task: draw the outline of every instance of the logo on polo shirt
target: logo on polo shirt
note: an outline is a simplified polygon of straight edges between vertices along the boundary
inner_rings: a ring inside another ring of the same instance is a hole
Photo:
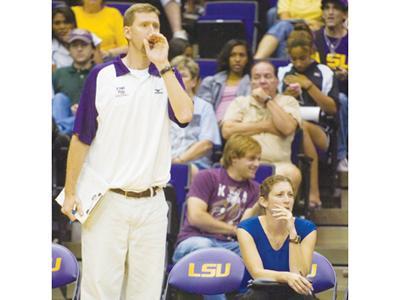
[[[116,97],[120,97],[127,96],[127,94],[124,86],[120,87],[116,87]]]
[[[163,94],[163,90],[161,89],[155,89],[154,92],[156,94]]]

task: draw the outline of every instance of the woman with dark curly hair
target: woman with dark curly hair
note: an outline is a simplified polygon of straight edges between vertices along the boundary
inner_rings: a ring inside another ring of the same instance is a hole
[[[242,96],[250,94],[250,80],[249,73],[252,62],[252,55],[249,47],[246,41],[242,40],[232,39],[225,44],[218,56],[218,71],[215,75],[206,77],[202,82],[197,93],[199,97],[211,103],[215,110],[218,122],[222,120],[225,112],[228,106],[235,97]]]

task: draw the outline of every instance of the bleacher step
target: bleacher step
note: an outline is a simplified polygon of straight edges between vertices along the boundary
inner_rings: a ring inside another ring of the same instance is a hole
[[[348,264],[348,251],[347,247],[340,246],[335,248],[336,247],[331,246],[325,247],[327,246],[320,246],[316,245],[315,250],[324,256],[334,265],[347,266]]]
[[[334,208],[329,208],[325,209],[318,210],[311,212],[310,219],[317,225],[343,225],[347,226],[348,224],[348,210],[346,209]]]
[[[348,188],[348,172],[341,172],[337,173],[339,174],[339,184],[341,188]]]
[[[62,246],[63,245],[69,249],[75,256],[78,260],[80,260],[82,259],[81,252],[81,243],[79,242],[62,242]]]
[[[346,226],[319,226],[318,228],[317,239],[317,246],[329,247],[331,246],[335,248],[339,248],[338,247],[347,249],[348,245],[348,227]]]

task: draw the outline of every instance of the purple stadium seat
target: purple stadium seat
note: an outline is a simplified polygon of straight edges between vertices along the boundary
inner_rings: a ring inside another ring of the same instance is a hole
[[[107,6],[112,7],[113,7],[119,10],[122,15],[124,15],[125,11],[134,3],[127,2],[111,1],[107,1],[106,4]]]
[[[202,79],[208,76],[212,76],[212,75],[216,74],[217,70],[217,60],[215,59],[196,59],[197,64],[198,63],[200,70],[200,78]]]
[[[54,7],[62,6],[66,6],[66,3],[63,1],[59,1],[53,0],[52,3],[52,9],[56,8]]]
[[[213,19],[234,20],[242,20],[245,26],[247,40],[251,49],[255,51],[257,40],[257,29],[256,25],[258,24],[258,3],[255,1],[214,1],[210,2],[206,2],[204,9],[205,9],[204,16],[199,17],[199,20],[209,20]]]
[[[171,173],[171,178],[169,183],[174,187],[176,195],[177,204],[178,212],[178,216],[182,215],[181,214],[182,206],[184,202],[186,199],[186,195],[188,188],[188,187],[190,180],[190,169],[189,165],[185,164],[172,164],[171,166],[170,175]]]
[[[268,61],[272,63],[277,71],[279,67],[286,66],[290,63],[290,60],[286,59],[274,58],[269,58]]]
[[[335,300],[337,295],[337,287],[336,274],[334,269],[330,262],[322,255],[315,251],[313,254],[311,272],[307,277],[312,283],[313,289],[315,294],[334,288],[332,299]],[[259,289],[259,288],[263,288],[267,289],[276,286],[288,286],[284,283],[280,283],[266,279],[259,279],[255,280],[251,280],[248,286]]]
[[[313,254],[311,274],[307,276],[312,280],[312,284],[314,289],[314,293],[318,293],[329,289],[334,288],[334,292],[335,300],[337,289],[336,274],[334,269],[332,265],[327,258],[315,251]]]
[[[270,164],[260,164],[259,168],[258,168],[255,176],[255,180],[259,183],[261,184],[264,180],[266,178],[275,174],[275,166]]]
[[[197,250],[187,255],[177,262],[172,269],[168,277],[166,288],[164,292],[164,298],[169,285],[188,293],[210,295],[232,292],[238,289],[241,283],[245,268],[241,258],[233,252],[223,248],[209,248]]]
[[[58,288],[74,282],[76,282],[76,285],[74,294],[76,297],[79,293],[79,287],[80,275],[78,262],[72,252],[65,247],[61,245],[57,244],[52,244],[52,288]],[[75,297],[72,298],[75,299]]]

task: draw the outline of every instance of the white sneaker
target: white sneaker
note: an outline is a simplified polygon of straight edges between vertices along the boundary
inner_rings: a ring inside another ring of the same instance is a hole
[[[337,166],[337,171],[340,172],[348,172],[348,162],[347,158],[343,158],[345,159],[340,160]]]
[[[182,30],[175,32],[173,35],[174,38],[179,38],[183,39],[188,40],[188,36],[185,30]]]

